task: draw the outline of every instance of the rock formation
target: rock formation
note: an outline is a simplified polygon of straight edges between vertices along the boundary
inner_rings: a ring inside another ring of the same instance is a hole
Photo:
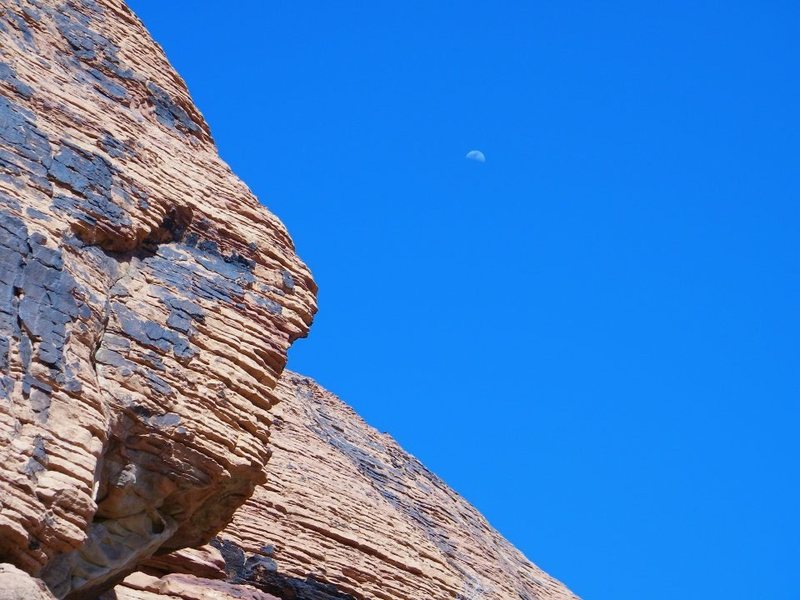
[[[494,600],[575,599],[564,587],[530,563],[486,522],[485,518],[386,435],[366,425],[348,406],[307,378],[287,371],[279,382],[271,439],[273,453],[268,466],[268,479],[234,516],[233,521],[205,550],[164,557],[145,566],[148,576],[135,575],[117,590],[117,600],[144,600],[163,589],[168,580],[175,590],[174,574],[160,579],[161,573],[183,573],[182,584],[188,588],[186,574],[198,573],[207,578],[225,578],[230,582],[253,586],[281,598],[301,598],[311,600],[392,599],[433,599]],[[184,591],[184,597],[197,598]]]
[[[315,308],[315,286],[282,225],[266,211],[219,158],[204,121],[190,101],[187,90],[135,17],[120,2],[4,2],[0,22],[0,206],[0,336],[0,436],[0,552],[4,559],[43,579],[58,597],[91,595],[155,551],[204,544],[264,479],[274,387],[283,368],[288,344],[306,332]]]
[[[5,564],[0,564],[0,600],[52,600],[52,596],[47,589],[43,582],[32,577],[27,573],[11,565]]]
[[[0,5],[0,563],[0,598],[47,596],[40,579],[56,598],[307,598],[574,598],[565,588],[539,571],[490,528],[482,517],[389,439],[368,428],[340,402],[304,378],[284,371],[289,344],[306,334],[316,308],[316,286],[281,223],[265,209],[219,157],[208,128],[179,76],[122,0],[4,0]]]

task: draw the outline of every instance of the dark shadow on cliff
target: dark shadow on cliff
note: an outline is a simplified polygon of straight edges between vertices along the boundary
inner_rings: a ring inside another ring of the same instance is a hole
[[[265,547],[262,554],[254,554],[247,557],[243,549],[231,541],[215,538],[210,543],[220,551],[225,561],[225,569],[229,582],[249,584],[284,600],[360,600],[355,597],[340,591],[333,585],[316,580],[312,575],[303,579],[287,576],[278,572],[277,563],[271,558],[272,547]]]

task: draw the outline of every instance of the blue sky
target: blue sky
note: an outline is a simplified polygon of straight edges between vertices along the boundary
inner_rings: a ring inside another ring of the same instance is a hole
[[[310,336],[290,352],[290,367],[313,377],[354,406],[371,424],[390,433],[480,509],[498,529],[534,561],[588,600],[760,599],[795,600],[800,596],[800,487],[798,483],[800,401],[800,204],[800,6],[795,2],[430,2],[181,1],[129,0],[185,79],[230,165],[286,224],[320,286],[320,310]],[[486,153],[484,164],[464,159],[474,148]]]

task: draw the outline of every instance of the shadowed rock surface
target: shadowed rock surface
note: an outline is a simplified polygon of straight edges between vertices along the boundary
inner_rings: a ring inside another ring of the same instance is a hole
[[[561,599],[575,596],[524,559],[472,508],[387,437],[369,428],[338,400],[305,378],[284,371],[289,344],[306,335],[316,309],[316,286],[281,223],[267,211],[219,157],[205,121],[159,47],[121,0],[4,0],[0,5],[0,564],[1,598],[84,598],[310,600],[461,598]]]

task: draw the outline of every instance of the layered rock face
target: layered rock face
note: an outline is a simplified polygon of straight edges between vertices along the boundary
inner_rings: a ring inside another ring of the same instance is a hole
[[[90,597],[154,552],[202,544],[218,531],[264,478],[275,386],[291,342],[306,333],[315,309],[315,285],[282,226],[220,160],[207,128],[182,82],[136,18],[120,1],[4,0],[0,10],[0,558],[42,578],[58,597]]]
[[[219,158],[207,126],[180,79],[142,25],[121,0],[1,0],[0,5],[0,564],[0,598],[97,598],[238,598],[249,599],[574,598],[565,588],[534,567],[487,525],[483,518],[390,439],[368,428],[346,406],[305,378],[284,371],[288,346],[307,332],[316,309],[316,286],[284,229]]]
[[[149,563],[146,575],[136,574],[117,590],[117,600],[147,600],[179,588],[174,575],[158,578],[162,572],[197,573],[255,587],[281,598],[316,600],[390,599],[534,600],[539,599],[576,600],[574,594],[536,567],[500,536],[474,508],[387,436],[368,426],[344,403],[309,379],[287,371],[276,390],[281,401],[275,408],[271,442],[273,454],[268,467],[268,482],[258,487],[250,500],[235,514],[232,523],[202,552],[184,553]],[[218,590],[228,590],[219,598],[236,598],[237,585],[224,588],[220,582]],[[182,575],[183,597],[194,598],[186,575]]]

